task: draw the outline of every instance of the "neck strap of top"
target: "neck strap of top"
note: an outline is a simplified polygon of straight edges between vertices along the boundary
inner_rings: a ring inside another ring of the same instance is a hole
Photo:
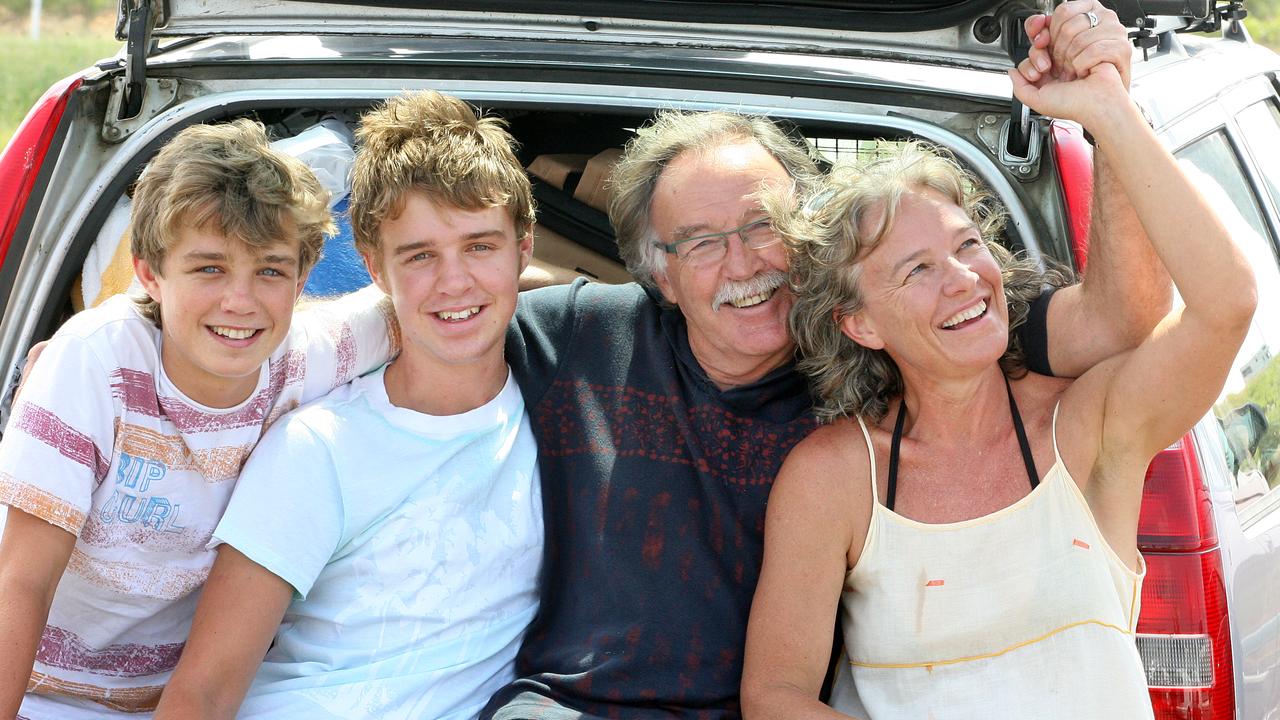
[[[892,438],[888,470],[888,482],[886,502],[886,508],[893,511],[896,498],[897,475],[900,447],[906,415],[905,397],[900,403]],[[1039,476],[1021,418],[1007,377],[1004,377],[1012,419],[1031,487],[1033,491],[1039,484]]]

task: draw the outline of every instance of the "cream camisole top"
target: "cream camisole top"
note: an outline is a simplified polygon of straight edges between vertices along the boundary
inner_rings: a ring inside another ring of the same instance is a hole
[[[875,500],[865,543],[857,565],[847,573],[841,602],[842,624],[854,686],[871,720],[1017,719],[1056,720],[1140,720],[1153,718],[1144,671],[1134,640],[1145,564],[1133,573],[1106,543],[1083,496],[1058,454],[1054,409],[1054,464],[1036,488],[1014,504],[985,516],[955,523],[925,524],[898,515],[881,504],[875,491],[876,461],[871,451],[872,496]],[[871,437],[859,418],[869,450]]]

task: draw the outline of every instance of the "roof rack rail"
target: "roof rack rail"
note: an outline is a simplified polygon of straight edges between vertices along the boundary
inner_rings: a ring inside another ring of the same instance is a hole
[[[1131,27],[1137,26],[1141,20],[1152,18],[1170,19],[1180,18],[1192,21],[1210,17],[1213,13],[1216,0],[1102,0],[1104,5],[1115,11],[1124,25]]]
[[[1227,26],[1224,36],[1233,39],[1244,40],[1248,37],[1241,22],[1248,14],[1245,8],[1245,0],[1102,0],[1103,4],[1115,11],[1124,25],[1138,28],[1140,37],[1160,34],[1166,31],[1195,33],[1216,32]],[[1155,31],[1147,34],[1141,33],[1145,29]]]
[[[1242,22],[1248,13],[1244,6],[1244,0],[1218,0],[1213,13],[1181,32],[1216,32],[1221,30],[1224,38],[1244,42],[1249,41],[1249,36]]]

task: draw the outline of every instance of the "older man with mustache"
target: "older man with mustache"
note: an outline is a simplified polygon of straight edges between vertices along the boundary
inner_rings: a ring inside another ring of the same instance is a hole
[[[525,293],[508,339],[507,357],[520,381],[538,441],[547,537],[542,580],[542,605],[517,658],[517,680],[496,695],[480,717],[507,720],[603,718],[736,718],[746,622],[761,560],[765,504],[773,479],[788,451],[814,428],[810,394],[793,364],[794,346],[786,328],[792,297],[786,284],[787,258],[755,198],[761,187],[807,184],[819,175],[808,148],[765,119],[726,113],[662,113],[631,142],[613,174],[615,194],[609,211],[623,256],[638,284],[615,286],[577,284]],[[1168,282],[1125,201],[1100,172],[1095,226],[1107,232],[1095,240],[1088,281],[1046,299],[1023,338],[1048,347],[1048,361],[1061,374],[1073,374],[1136,342],[1169,307]],[[1097,42],[1127,78],[1130,48],[1116,16],[1090,0],[1061,5],[1052,22],[1071,33],[1071,17],[1093,11],[1104,20],[1080,52]],[[1035,45],[1042,56],[1050,27]]]

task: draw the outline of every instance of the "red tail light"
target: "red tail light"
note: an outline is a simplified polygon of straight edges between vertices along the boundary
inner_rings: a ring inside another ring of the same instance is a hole
[[[1148,468],[1137,539],[1148,566],[1142,594],[1142,609],[1137,628],[1137,644],[1146,669],[1156,720],[1227,720],[1234,717],[1234,682],[1224,578],[1208,494],[1201,477],[1194,441],[1189,435],[1159,454]]]
[[[1199,469],[1198,458],[1190,437],[1184,437],[1172,446],[1162,451],[1154,458],[1147,471],[1138,530],[1138,544],[1143,550],[1164,551],[1195,551],[1208,549],[1217,545],[1216,530],[1212,521],[1210,500]]]
[[[0,156],[0,263],[6,257],[15,232],[40,169],[52,142],[71,94],[81,85],[82,77],[74,76],[61,81],[48,90],[27,115]]]

